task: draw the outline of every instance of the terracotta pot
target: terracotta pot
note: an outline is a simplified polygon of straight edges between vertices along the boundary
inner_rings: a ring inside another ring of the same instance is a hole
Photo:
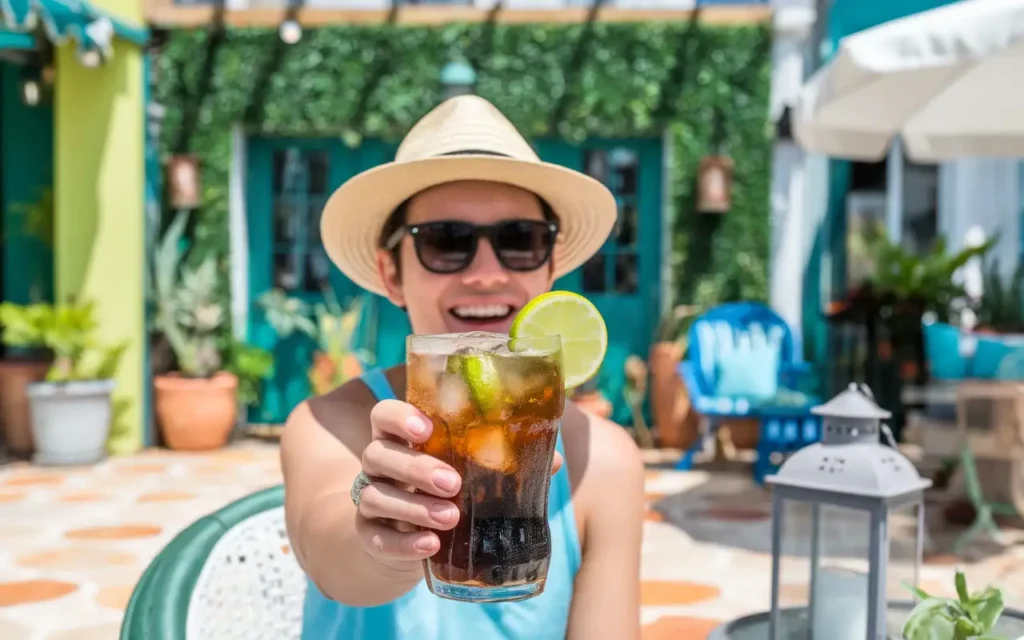
[[[700,418],[691,403],[684,384],[678,373],[678,367],[683,354],[682,346],[674,342],[662,342],[651,345],[649,356],[649,367],[651,378],[651,403],[652,417],[661,445],[673,448],[686,449],[694,443],[698,436]]]
[[[239,382],[234,374],[220,371],[211,378],[190,378],[175,374],[157,376],[154,380],[156,416],[165,445],[174,450],[200,451],[220,448],[226,444],[236,424],[238,415],[237,387]]]
[[[592,414],[606,419],[610,417],[612,410],[612,406],[610,402],[604,398],[602,394],[598,392],[587,392],[575,395],[572,399],[574,403],[580,408]]]
[[[31,422],[27,389],[29,384],[44,380],[51,365],[46,361],[19,361],[8,360],[0,362],[0,423],[4,442],[9,455],[20,458],[29,458],[33,453],[35,448],[31,430]]]
[[[741,418],[737,419],[720,422],[719,431],[725,436],[727,436],[732,446],[738,450],[750,450],[755,449],[760,437],[760,425],[759,420],[752,418]]]

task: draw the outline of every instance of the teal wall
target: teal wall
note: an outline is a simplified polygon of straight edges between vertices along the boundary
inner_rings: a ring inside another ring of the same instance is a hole
[[[52,250],[38,238],[22,233],[22,212],[18,211],[18,205],[34,203],[53,182],[53,108],[48,102],[35,107],[28,107],[22,102],[20,89],[21,67],[4,61],[0,66],[0,160],[0,191],[2,195],[4,240],[3,299],[20,303],[36,300],[47,301],[52,300],[53,290]]]

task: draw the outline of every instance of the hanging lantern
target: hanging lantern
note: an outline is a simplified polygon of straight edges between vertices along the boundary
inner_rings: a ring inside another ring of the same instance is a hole
[[[726,156],[706,156],[701,160],[698,176],[698,195],[697,210],[702,213],[726,213],[731,207],[731,193],[733,169],[733,160]]]
[[[169,199],[172,209],[195,209],[201,205],[201,195],[199,169],[199,158],[194,155],[183,154],[171,156],[168,162],[168,179]]]

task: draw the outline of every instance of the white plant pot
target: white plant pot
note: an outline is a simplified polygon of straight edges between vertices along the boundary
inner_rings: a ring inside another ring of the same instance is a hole
[[[115,387],[114,380],[98,380],[61,383],[42,382],[29,385],[28,392],[30,403],[31,423],[36,449],[33,462],[43,465],[80,465],[98,462],[106,457],[106,444],[110,430],[112,414],[112,393]]]

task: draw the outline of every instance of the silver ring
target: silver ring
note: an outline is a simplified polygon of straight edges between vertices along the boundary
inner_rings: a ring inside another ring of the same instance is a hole
[[[354,480],[350,490],[350,497],[357,508],[360,504],[361,496],[364,489],[371,484],[371,479],[362,471],[360,471]]]

